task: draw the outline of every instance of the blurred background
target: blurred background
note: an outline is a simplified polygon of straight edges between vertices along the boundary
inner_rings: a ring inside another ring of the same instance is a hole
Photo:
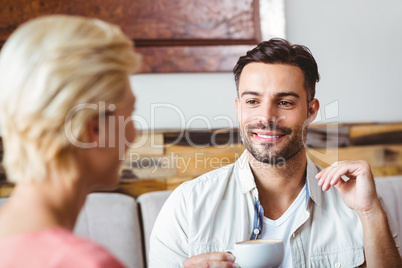
[[[284,37],[293,43],[303,44],[310,48],[318,63],[321,80],[317,85],[316,97],[321,101],[321,117],[317,118],[316,123],[337,122],[393,122],[402,120],[401,102],[402,98],[402,64],[402,2],[395,0],[359,0],[351,1],[345,0],[331,1],[309,0],[286,0],[276,1],[279,6],[283,4],[285,21]],[[132,79],[133,89],[139,100],[136,113],[146,119],[151,127],[151,103],[168,103],[178,107],[186,118],[202,115],[208,118],[213,128],[230,127],[226,120],[213,120],[218,115],[229,116],[237,125],[237,120],[234,107],[235,87],[232,73],[200,73],[194,74],[183,73],[179,74],[145,74],[135,75]],[[177,128],[181,126],[180,113],[173,108],[160,106],[154,110],[155,117],[153,122],[156,129]],[[203,119],[194,119],[189,126],[195,128],[208,128]]]
[[[135,0],[90,0],[83,3],[79,0],[61,1],[33,0],[0,0],[0,46],[5,42],[12,31],[22,23],[34,17],[49,14],[72,14],[98,18],[117,24],[135,42],[136,48],[144,57],[143,71],[130,77],[137,101],[134,119],[140,132],[137,143],[129,150],[121,171],[122,182],[121,191],[135,196],[148,191],[172,189],[184,181],[192,179],[206,172],[234,162],[244,150],[238,132],[238,122],[234,104],[236,89],[231,70],[239,57],[262,41],[274,37],[286,38],[293,43],[302,44],[310,48],[318,63],[321,80],[317,85],[316,97],[320,100],[321,108],[315,123],[309,130],[306,143],[309,155],[316,163],[324,167],[338,160],[347,159],[355,160],[364,159],[370,163],[376,176],[402,175],[402,118],[401,114],[402,40],[402,2],[397,0],[343,0],[331,1],[309,0],[227,0],[223,1],[207,0],[155,0],[151,1]],[[0,180],[4,181],[4,175],[0,164]],[[0,160],[2,148],[0,142]]]

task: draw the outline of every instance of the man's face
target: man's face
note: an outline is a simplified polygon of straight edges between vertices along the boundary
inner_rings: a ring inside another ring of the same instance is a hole
[[[236,107],[240,124],[240,129],[244,144],[253,157],[260,162],[272,164],[279,164],[291,158],[302,150],[306,134],[306,128],[314,119],[317,113],[319,104],[315,98],[308,106],[306,91],[304,87],[304,76],[300,68],[292,65],[257,63],[250,63],[245,66],[241,74],[239,84],[239,96],[236,100]]]

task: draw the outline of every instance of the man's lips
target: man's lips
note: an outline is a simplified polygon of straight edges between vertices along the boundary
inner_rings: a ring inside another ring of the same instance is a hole
[[[253,137],[257,140],[267,143],[277,142],[283,138],[286,134],[281,133],[277,132],[258,131],[252,131]]]

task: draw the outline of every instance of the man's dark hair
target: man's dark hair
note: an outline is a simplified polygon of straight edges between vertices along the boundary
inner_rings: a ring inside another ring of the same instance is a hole
[[[240,57],[236,65],[233,69],[237,90],[238,92],[239,81],[241,73],[246,65],[250,63],[257,62],[273,64],[286,64],[299,67],[302,71],[304,75],[305,87],[307,94],[307,101],[310,102],[315,97],[315,85],[319,80],[319,76],[317,64],[309,49],[307,47],[300,45],[293,45],[284,39],[274,38],[267,41],[261,42],[258,46],[246,53],[246,55]]]

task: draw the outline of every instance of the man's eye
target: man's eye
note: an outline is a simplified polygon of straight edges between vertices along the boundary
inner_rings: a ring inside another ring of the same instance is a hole
[[[252,105],[257,104],[257,101],[255,100],[247,100],[246,102],[247,104],[251,104]]]
[[[280,101],[278,104],[281,106],[288,107],[292,105],[292,103],[287,101]]]

